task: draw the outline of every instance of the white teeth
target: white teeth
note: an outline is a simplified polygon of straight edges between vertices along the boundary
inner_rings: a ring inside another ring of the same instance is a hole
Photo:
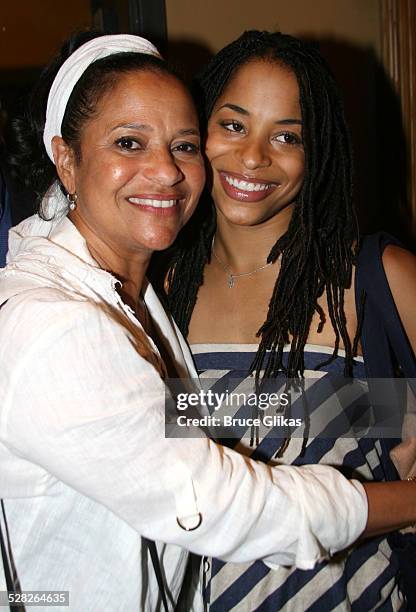
[[[178,200],[159,200],[153,199],[137,198],[131,197],[133,198],[128,198],[129,202],[146,206],[150,206],[156,208],[169,208],[175,206],[178,202]]]
[[[224,175],[225,179],[230,185],[235,187],[243,191],[264,191],[273,187],[273,184],[258,183],[254,183],[242,180],[239,180],[228,175]]]

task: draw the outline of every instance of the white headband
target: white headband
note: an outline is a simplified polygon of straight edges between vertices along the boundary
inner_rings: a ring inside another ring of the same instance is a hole
[[[105,57],[122,52],[128,52],[141,53],[161,57],[156,47],[146,39],[134,35],[121,34],[101,36],[91,40],[80,47],[63,63],[54,80],[49,93],[43,139],[48,156],[54,163],[51,141],[54,136],[61,136],[61,127],[67,104],[73,89],[87,68],[94,62]]]

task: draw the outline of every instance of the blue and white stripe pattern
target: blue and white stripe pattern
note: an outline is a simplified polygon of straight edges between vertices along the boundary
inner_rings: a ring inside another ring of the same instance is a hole
[[[398,564],[385,536],[364,541],[349,551],[338,555],[308,571],[282,567],[272,571],[260,561],[250,564],[225,563],[216,559],[208,559],[202,565],[204,569],[203,577],[205,600],[211,612],[276,612],[280,610],[299,612],[320,612],[339,611],[366,612],[372,610],[394,611],[408,610],[398,586]],[[279,463],[299,465],[320,463],[338,466],[346,476],[357,476],[369,480],[384,480],[384,472],[380,461],[381,451],[379,442],[373,439],[327,438],[319,437],[308,441],[304,454],[300,456],[302,439],[293,438]],[[257,345],[192,345],[191,349],[194,355],[197,368],[202,378],[218,380],[245,377],[257,349]],[[250,447],[248,438],[220,440],[224,444],[258,460],[276,463],[273,457],[283,440],[265,436],[256,447]],[[305,378],[319,376],[315,368],[327,359],[332,352],[331,348],[307,345],[305,349]],[[326,373],[342,378],[344,369],[344,357],[341,350],[338,358],[323,369],[322,378]],[[354,373],[355,377],[366,377],[362,358],[357,358]],[[331,397],[323,397],[324,401],[330,401]]]

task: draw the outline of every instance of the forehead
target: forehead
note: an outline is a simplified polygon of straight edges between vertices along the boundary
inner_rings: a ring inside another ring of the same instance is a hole
[[[143,116],[148,119],[164,119],[168,121],[175,121],[181,123],[197,124],[197,114],[191,96],[183,84],[175,77],[167,73],[145,69],[119,75],[98,101],[96,107],[93,120],[114,123],[124,119],[129,122],[138,120]]]
[[[246,105],[258,107],[265,106],[285,107],[300,114],[299,86],[296,76],[292,70],[283,63],[265,59],[256,59],[245,63],[234,72],[216,103],[215,108],[227,102],[237,104],[244,107],[244,101]]]

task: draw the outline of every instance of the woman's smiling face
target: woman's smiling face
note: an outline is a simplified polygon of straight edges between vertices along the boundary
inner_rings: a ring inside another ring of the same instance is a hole
[[[297,80],[293,72],[284,65],[266,60],[253,60],[236,70],[216,102],[209,120],[206,153],[212,168],[212,195],[219,215],[224,216],[229,222],[241,225],[256,225],[267,221],[293,203],[302,186],[304,174],[304,151],[302,141],[302,121]]]
[[[141,70],[121,75],[116,82],[99,101],[93,115],[82,128],[79,158],[72,152],[63,163],[65,170],[63,180],[67,191],[78,193],[77,209],[70,215],[75,225],[98,237],[115,251],[126,256],[138,252],[148,253],[168,247],[194,210],[203,186],[204,170],[200,147],[198,120],[190,95],[179,81],[169,74],[152,70]]]

